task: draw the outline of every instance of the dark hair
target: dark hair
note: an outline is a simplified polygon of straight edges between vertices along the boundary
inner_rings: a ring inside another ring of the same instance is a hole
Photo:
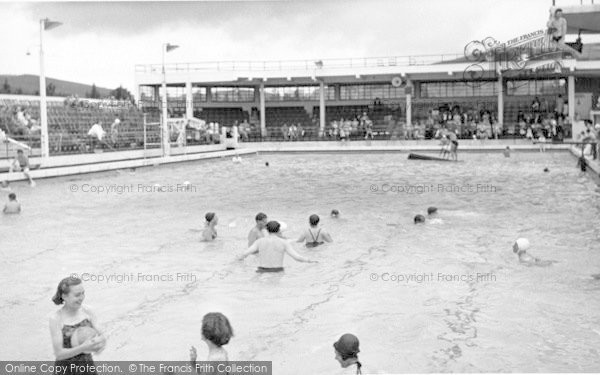
[[[312,214],[309,218],[309,222],[311,226],[317,226],[320,220],[319,216],[315,214]]]
[[[17,152],[18,153],[23,153],[23,150],[22,149],[18,149]]]
[[[227,318],[222,313],[216,312],[207,313],[203,318],[202,325],[202,336],[219,347],[228,343],[233,335],[233,330]]]
[[[261,212],[259,213],[255,216],[255,221],[259,221],[263,220],[267,218],[267,215]]]
[[[425,222],[425,218],[424,216],[419,214],[414,217],[414,223],[416,224],[420,223],[424,223]]]
[[[337,216],[339,215],[339,211],[337,209],[333,209],[331,212],[332,217],[333,216]]]
[[[564,11],[560,8],[556,9],[554,14],[556,15],[558,12],[562,12]]]
[[[276,221],[271,221],[267,223],[266,227],[268,232],[271,233],[278,233],[280,229],[280,224]]]
[[[435,207],[428,207],[427,211],[428,215],[430,215],[434,213],[437,213],[437,208]]]
[[[207,222],[211,222],[214,218],[215,217],[215,213],[213,212],[209,212],[205,214],[205,218]]]
[[[11,200],[15,200],[16,198],[16,194],[14,193],[10,193],[8,196],[9,199]]]
[[[62,297],[63,294],[69,294],[71,286],[82,284],[82,280],[76,277],[71,277],[63,278],[59,283],[55,294],[52,298],[52,300],[56,305],[60,305],[65,302]]]

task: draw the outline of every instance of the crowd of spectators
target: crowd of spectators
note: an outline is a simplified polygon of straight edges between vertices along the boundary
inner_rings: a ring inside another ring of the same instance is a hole
[[[0,108],[0,129],[4,131],[12,137],[30,137],[38,135],[39,136],[41,128],[40,127],[39,120],[32,115],[33,109],[19,105],[9,106],[2,105]]]

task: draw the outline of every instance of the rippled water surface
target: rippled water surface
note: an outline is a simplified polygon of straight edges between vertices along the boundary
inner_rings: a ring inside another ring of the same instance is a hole
[[[595,185],[575,168],[576,160],[567,153],[517,153],[507,160],[499,154],[467,154],[462,163],[438,163],[406,160],[406,154],[265,154],[245,157],[243,165],[224,159],[39,181],[35,190],[21,184],[13,185],[24,207],[21,216],[0,217],[0,333],[0,360],[53,359],[47,318],[56,308],[50,300],[59,280],[73,273],[130,278],[121,282],[85,282],[87,304],[94,308],[107,333],[109,344],[98,360],[187,360],[190,345],[198,347],[200,359],[207,354],[199,333],[203,314],[219,310],[229,317],[236,335],[226,347],[232,360],[272,360],[276,374],[325,374],[339,372],[331,344],[344,332],[354,332],[361,340],[360,360],[371,369],[390,372],[465,372],[600,371],[600,282],[589,275],[600,272],[600,195]],[[306,225],[309,214],[318,213],[336,242],[316,249],[297,248],[303,254],[319,260],[318,264],[297,263],[287,257],[285,275],[256,275],[254,257],[238,263],[234,255],[246,248],[246,237],[259,210],[289,225],[286,235],[295,238]],[[530,254],[559,262],[548,268],[520,266],[510,246],[516,237],[527,237],[532,244]],[[220,218],[217,241],[209,244],[198,242],[206,211],[215,211]],[[137,192],[137,185],[177,185],[189,180],[195,192]],[[442,223],[414,226],[412,218],[430,206],[438,206]],[[80,192],[94,185],[133,185],[133,192],[101,194]],[[153,282],[137,279],[140,274],[173,279]],[[342,218],[334,221],[327,216],[332,208],[340,210]]]

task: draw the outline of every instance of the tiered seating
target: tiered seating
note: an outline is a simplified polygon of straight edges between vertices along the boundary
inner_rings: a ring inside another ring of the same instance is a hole
[[[249,115],[244,111],[240,108],[205,108],[201,111],[194,111],[194,117],[202,119],[209,123],[212,122],[216,122],[223,126],[229,126],[233,125],[236,120],[239,123],[243,122],[244,119],[248,120]]]

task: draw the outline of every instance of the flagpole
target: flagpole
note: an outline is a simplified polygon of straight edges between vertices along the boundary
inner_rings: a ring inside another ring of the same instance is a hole
[[[40,115],[41,137],[41,151],[42,163],[46,164],[49,158],[49,144],[48,131],[47,114],[46,89],[44,63],[43,40],[43,33],[46,19],[40,19],[40,50],[39,54],[40,62],[40,69],[39,82],[40,86],[39,90],[40,98]]]
[[[162,110],[163,150],[163,156],[166,157],[170,155],[170,140],[167,122],[168,120],[168,112],[167,108],[168,102],[167,95],[166,82],[165,59],[165,55],[168,43],[164,43],[162,47],[162,89],[163,93],[162,102]]]

